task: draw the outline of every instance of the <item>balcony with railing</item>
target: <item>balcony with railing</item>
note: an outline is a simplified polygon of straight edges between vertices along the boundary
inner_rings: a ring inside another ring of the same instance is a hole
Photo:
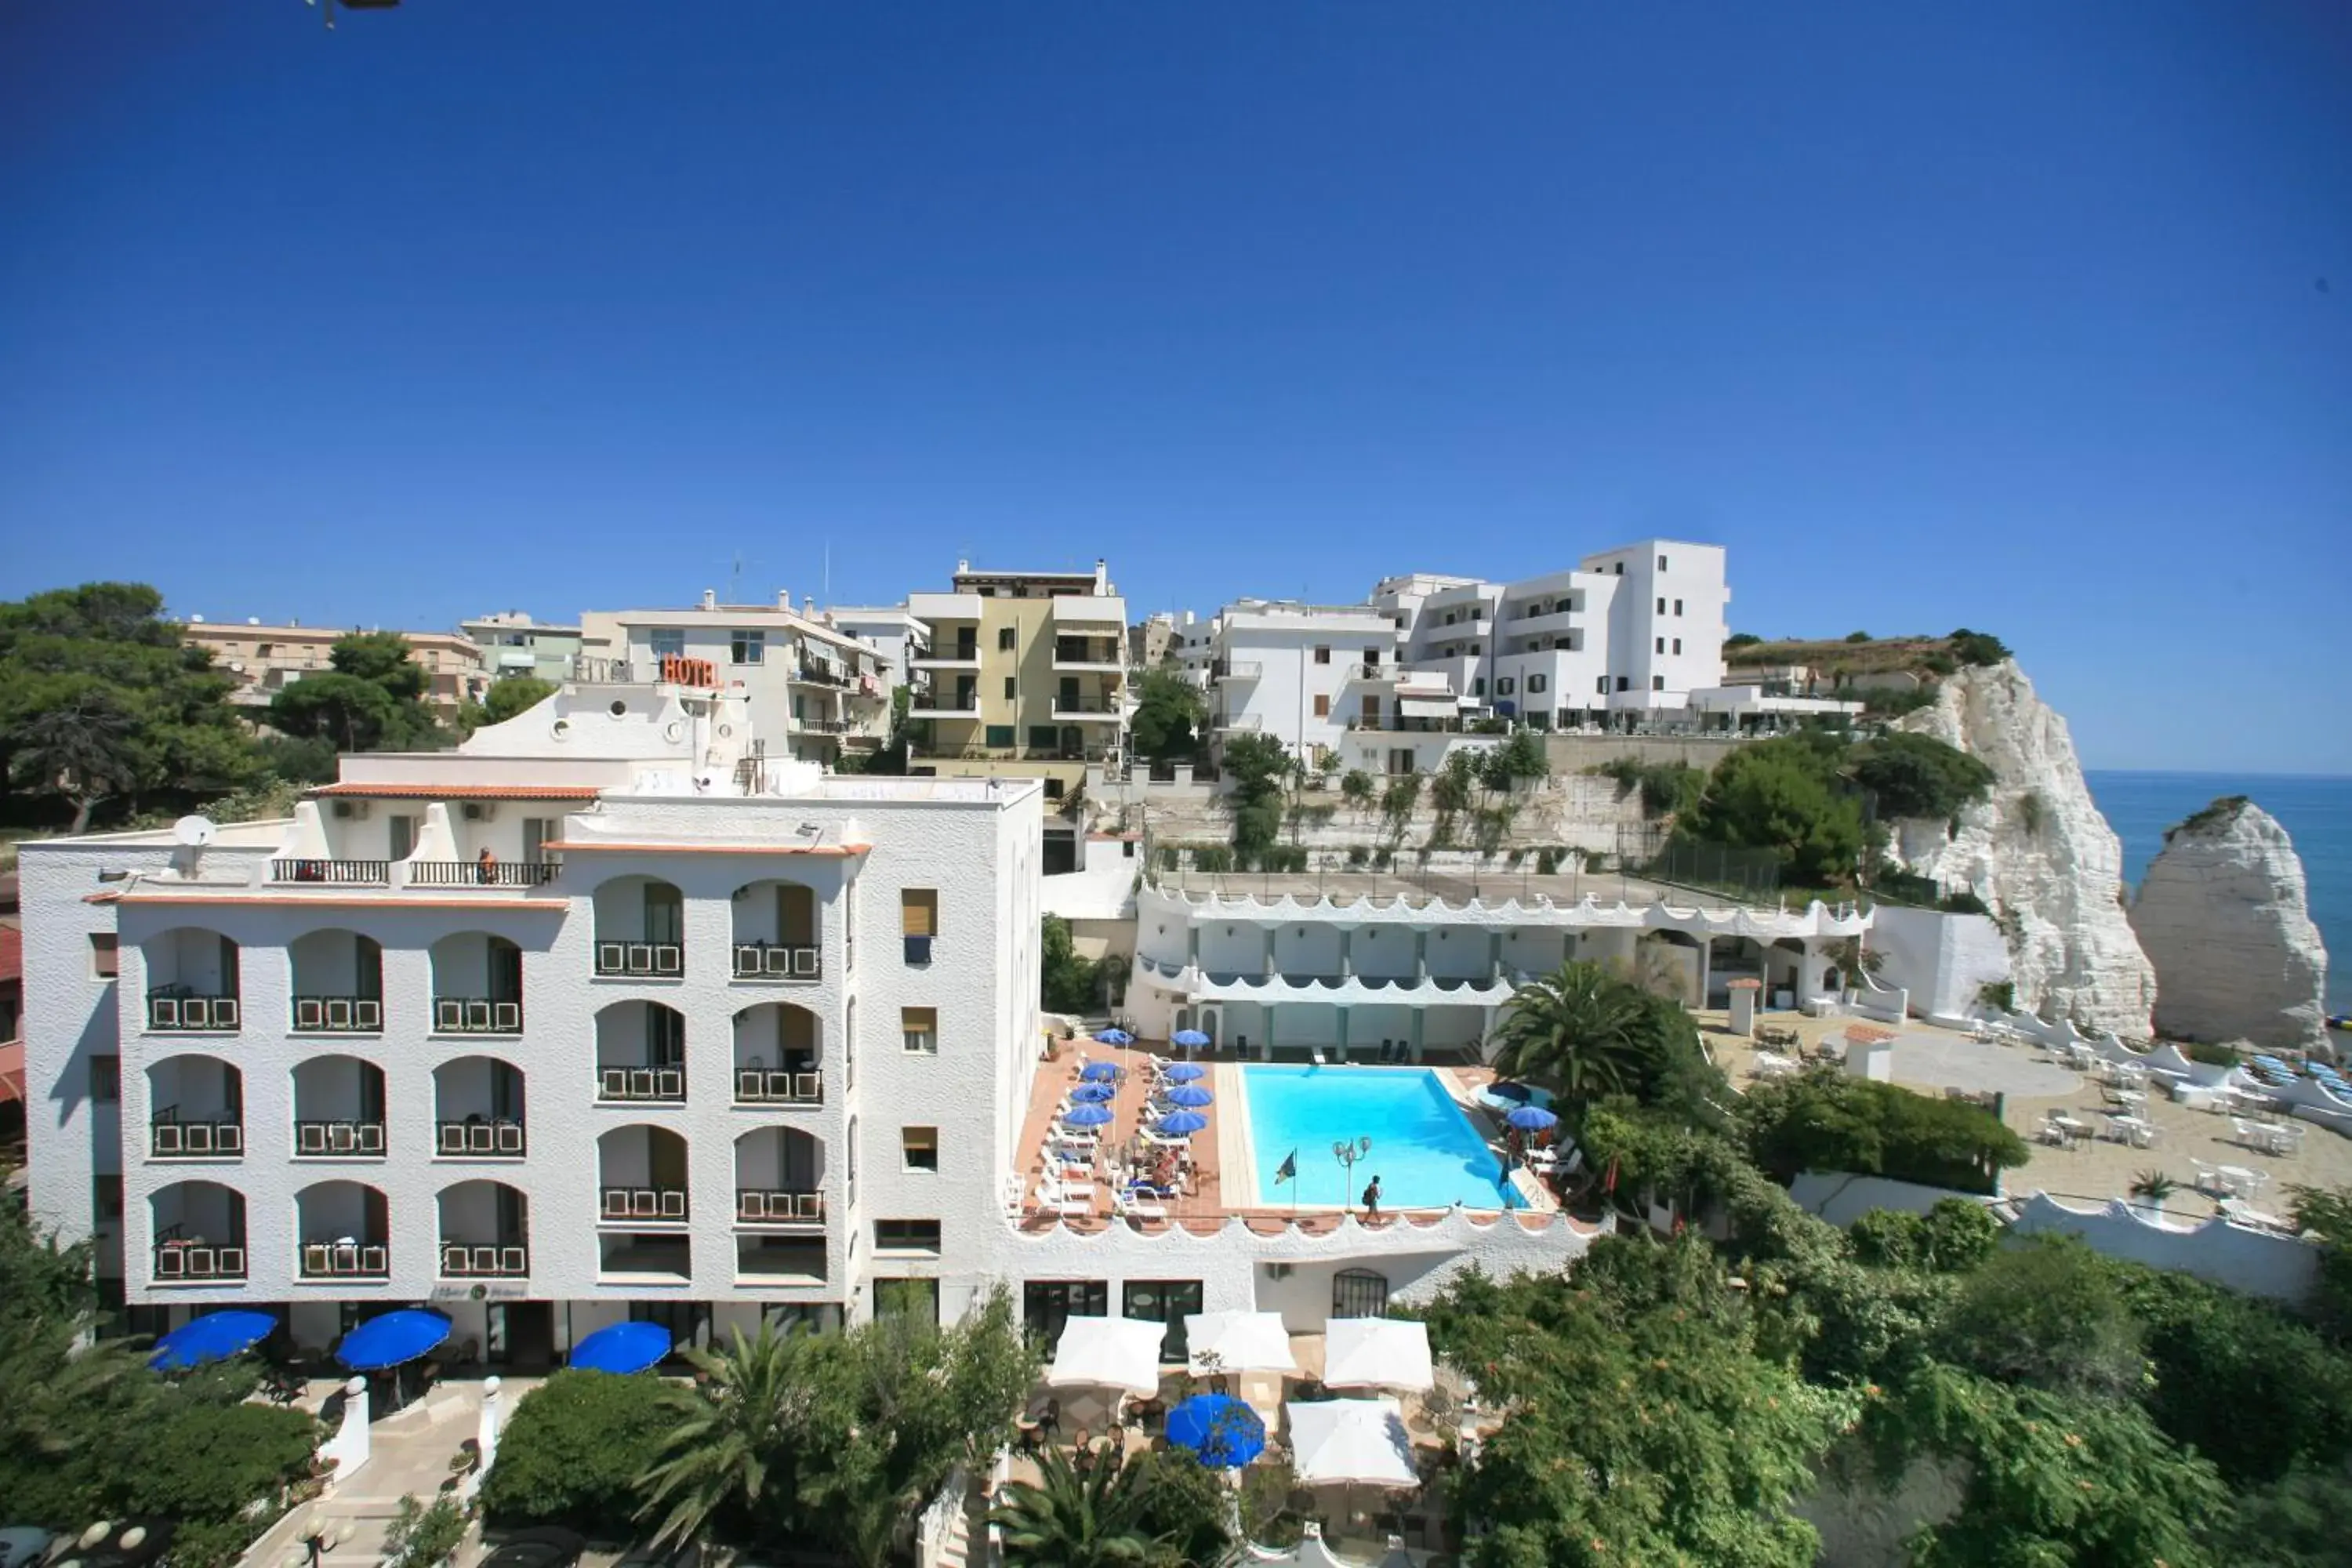
[[[598,1139],[598,1218],[604,1224],[683,1226],[688,1219],[688,1156],[686,1140],[671,1130],[641,1123],[610,1129]]]
[[[477,860],[469,861],[410,860],[404,862],[408,885],[415,888],[459,889],[475,887],[534,889],[552,881],[561,872],[561,861],[541,860]]]
[[[454,1279],[515,1279],[529,1275],[529,1197],[515,1187],[496,1181],[478,1179],[454,1184],[438,1193],[436,1204],[439,1230],[438,1270],[441,1278]]]
[[[971,689],[955,689],[945,691],[919,692],[912,698],[908,714],[910,718],[959,718],[974,716],[981,710],[978,691]]]
[[[347,930],[331,929],[307,932],[289,945],[292,986],[291,1027],[296,1033],[375,1034],[383,1028],[383,984],[381,947],[373,939]]]
[[[822,904],[814,888],[787,880],[772,879],[749,883],[736,889],[731,899],[732,977],[738,981],[814,983],[822,978]]]
[[[510,1064],[499,1058],[477,1056],[456,1058],[435,1068],[435,1153],[443,1159],[513,1160],[526,1154],[524,1074]]]
[[[734,1020],[733,1066],[734,1102],[740,1105],[815,1105],[824,1102],[824,1081],[820,1065],[822,1025],[814,1013],[792,1004],[768,1003],[742,1010]]]
[[[826,1220],[823,1188],[825,1164],[824,1147],[819,1140],[801,1129],[769,1126],[747,1131],[737,1139],[734,1223],[738,1228],[822,1230]]]
[[[314,1183],[296,1194],[297,1279],[309,1282],[386,1278],[390,1272],[388,1203],[382,1190],[360,1183],[340,1179]]]
[[[1055,640],[1051,663],[1054,670],[1115,675],[1124,674],[1125,667],[1125,648],[1122,639],[1058,637]]]
[[[301,1160],[381,1159],[387,1152],[384,1074],[375,1064],[345,1055],[312,1057],[299,1063],[294,1069],[294,1156]]]
[[[683,977],[683,895],[676,886],[656,878],[632,876],[614,879],[597,887],[593,898],[594,916],[593,970],[598,977],[670,982]]]
[[[151,1157],[162,1160],[215,1160],[243,1157],[242,1072],[232,1064],[212,1057],[182,1055],[163,1058],[147,1068]]]
[[[237,943],[220,933],[202,928],[184,927],[159,933],[141,944],[146,984],[143,1028],[149,1033],[236,1033],[242,1027],[239,991],[240,954]]]
[[[1079,722],[1100,721],[1118,722],[1124,717],[1125,708],[1122,699],[1115,692],[1105,690],[1081,690],[1065,687],[1055,693],[1052,707],[1052,717],[1058,721]]]
[[[343,886],[384,887],[389,885],[391,861],[379,859],[283,858],[272,861],[272,880],[283,883],[310,883]]]
[[[686,1096],[685,1077],[686,1046],[684,1015],[659,1003],[634,1000],[612,1004],[596,1014],[596,1098],[603,1103],[682,1103]]]
[[[156,1189],[148,1199],[152,1241],[151,1283],[160,1286],[237,1282],[247,1278],[246,1205],[242,1194],[214,1181],[193,1180],[170,1183]]]
[[[1212,664],[1211,674],[1212,680],[1220,683],[1244,683],[1259,680],[1263,675],[1263,662],[1256,660],[1216,660]]]

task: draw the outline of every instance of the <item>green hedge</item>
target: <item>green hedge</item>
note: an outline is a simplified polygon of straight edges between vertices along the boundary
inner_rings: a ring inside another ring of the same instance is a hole
[[[1991,1113],[1974,1105],[1925,1096],[1892,1085],[1851,1078],[1824,1068],[1778,1083],[1759,1083],[1744,1097],[1742,1112],[1756,1161],[1784,1182],[1807,1170],[1864,1173],[1973,1193],[1992,1193],[2000,1170],[2024,1163],[2029,1152],[2021,1139]]]
[[[563,1525],[595,1538],[625,1542],[642,1531],[634,1516],[641,1500],[635,1483],[675,1416],[665,1412],[665,1385],[655,1377],[562,1370],[520,1401],[499,1444],[498,1455],[479,1494],[486,1520],[500,1528],[543,1524]]]

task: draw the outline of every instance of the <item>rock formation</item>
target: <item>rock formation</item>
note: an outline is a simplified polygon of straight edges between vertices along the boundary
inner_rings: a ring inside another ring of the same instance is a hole
[[[2157,980],[2125,910],[2121,844],[2090,796],[2063,719],[2042,702],[2013,661],[1967,668],[1940,683],[1934,704],[1898,720],[1897,727],[1931,736],[1982,760],[1997,776],[1988,798],[1963,810],[1955,822],[1896,822],[1889,851],[1907,868],[1955,890],[1969,890],[1991,907],[2009,938],[2018,1006],[2092,1029],[2143,1037],[2150,1032]]]
[[[2165,847],[2149,868],[2131,910],[2131,921],[2155,970],[2158,988],[2154,1022],[2165,1036],[2207,1043],[2244,1038],[2263,1048],[2327,1050],[2325,1022],[2326,958],[2318,931],[2308,914],[2305,869],[2286,833],[2272,816],[2242,796],[2221,799],[2167,833]]]

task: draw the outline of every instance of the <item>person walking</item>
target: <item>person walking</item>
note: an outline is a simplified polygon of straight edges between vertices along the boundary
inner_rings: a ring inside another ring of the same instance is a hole
[[[1376,1174],[1361,1194],[1361,1201],[1367,1212],[1367,1220],[1376,1220],[1379,1216],[1379,1205],[1381,1194],[1381,1178]]]

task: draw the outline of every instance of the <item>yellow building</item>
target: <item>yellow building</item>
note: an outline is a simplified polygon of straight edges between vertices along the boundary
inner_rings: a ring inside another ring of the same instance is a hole
[[[358,628],[262,624],[256,618],[241,623],[215,623],[194,617],[185,627],[186,643],[212,651],[216,668],[237,681],[230,700],[248,706],[266,706],[278,689],[306,676],[329,672],[332,644]],[[446,710],[480,698],[489,680],[481,647],[468,637],[450,632],[398,632],[410,647],[412,659],[427,670],[425,702]]]
[[[910,594],[907,609],[929,629],[929,649],[909,662],[920,676],[908,715],[914,721],[909,771],[941,776],[996,775],[1043,778],[1048,800],[1062,799],[1082,783],[1089,762],[1117,765],[1123,755],[1126,700],[1126,610],[1099,560],[1091,573],[977,572],[960,561],[949,593]]]

